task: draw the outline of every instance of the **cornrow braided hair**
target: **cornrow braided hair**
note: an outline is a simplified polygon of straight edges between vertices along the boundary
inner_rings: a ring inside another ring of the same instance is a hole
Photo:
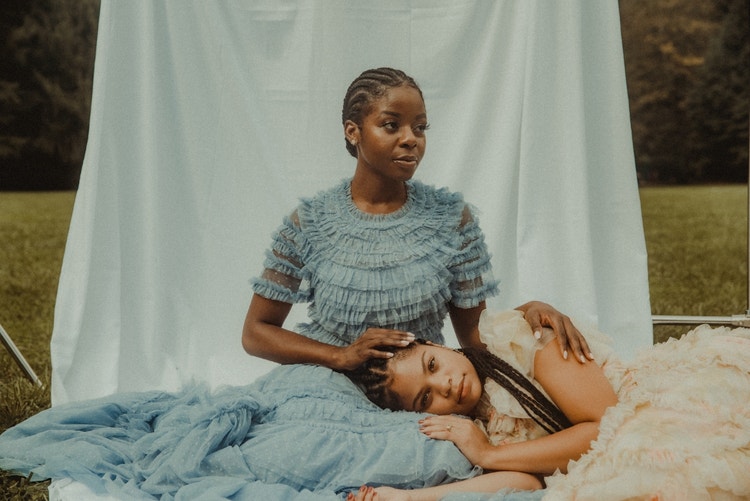
[[[383,67],[381,68],[367,70],[360,74],[350,85],[345,95],[342,111],[342,124],[349,120],[361,126],[364,118],[370,110],[370,105],[376,100],[386,94],[389,89],[402,86],[410,86],[417,90],[422,95],[420,88],[414,79],[402,71],[391,68]],[[347,139],[346,144],[347,150],[353,157],[357,158],[357,150]]]
[[[531,418],[546,431],[551,434],[569,427],[572,425],[568,419],[552,401],[548,398],[525,376],[504,360],[485,349],[479,348],[464,348],[459,350],[469,359],[474,366],[481,380],[491,379],[507,390],[520,404]]]
[[[426,340],[418,338],[412,343],[404,347],[377,347],[383,351],[390,351],[394,353],[394,357],[390,359],[386,358],[371,358],[355,369],[343,373],[363,390],[369,400],[381,408],[393,410],[402,410],[396,394],[390,388],[392,378],[389,368],[390,361],[402,358],[418,345],[426,344]]]
[[[556,405],[531,383],[529,379],[504,360],[485,349],[479,348],[464,348],[458,351],[464,354],[476,369],[481,381],[491,379],[507,390],[519,403],[533,420],[550,434],[572,426],[568,419]],[[388,348],[395,353],[392,359],[372,358],[355,369],[344,373],[365,392],[367,398],[380,407],[393,410],[402,410],[397,397],[390,389],[392,375],[389,370],[390,361],[402,358],[419,344],[427,344],[425,340],[419,339],[405,348]]]

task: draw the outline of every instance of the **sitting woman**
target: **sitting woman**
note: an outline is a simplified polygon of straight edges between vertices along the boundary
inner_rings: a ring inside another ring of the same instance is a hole
[[[480,321],[480,335],[487,348],[454,350],[429,343],[414,343],[389,359],[374,359],[348,375],[363,388],[372,401],[384,408],[435,413],[420,422],[421,431],[432,439],[452,441],[471,462],[492,473],[459,483],[406,492],[384,487],[361,489],[358,499],[439,499],[449,492],[464,491],[492,492],[505,488],[533,489],[537,476],[546,485],[545,498],[558,499],[747,499],[750,493],[750,408],[746,404],[750,391],[750,329],[736,329],[700,327],[679,340],[671,340],[643,351],[632,363],[621,363],[613,354],[606,337],[590,329],[583,330],[597,364],[576,364],[563,359],[547,331],[536,341],[520,312],[484,313]]]

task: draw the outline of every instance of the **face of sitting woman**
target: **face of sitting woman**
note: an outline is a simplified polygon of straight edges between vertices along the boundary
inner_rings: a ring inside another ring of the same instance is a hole
[[[391,376],[389,389],[395,396],[404,410],[437,414],[452,414],[471,415],[471,411],[477,406],[483,390],[481,381],[473,365],[463,354],[442,346],[427,344],[415,346],[402,356],[393,358],[389,364]]]
[[[361,125],[348,121],[345,128],[346,135],[351,144],[356,144],[357,152],[357,174],[364,176],[393,181],[403,182],[412,178],[425,152],[426,142],[426,131],[428,127],[425,105],[419,90],[407,85],[401,85],[390,89],[370,104],[368,114],[364,116]]]

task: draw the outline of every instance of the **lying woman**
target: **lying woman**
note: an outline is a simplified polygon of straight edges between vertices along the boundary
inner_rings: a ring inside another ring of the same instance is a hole
[[[50,479],[74,479],[106,499],[181,501],[188,500],[341,501],[363,484],[386,485],[412,490],[472,478],[480,473],[451,442],[431,440],[419,431],[417,423],[426,414],[384,411],[369,401],[347,377],[328,368],[310,365],[283,365],[249,385],[228,387],[214,392],[198,384],[175,393],[155,391],[119,394],[104,398],[61,405],[44,411],[0,434],[0,468],[36,480]],[[540,499],[533,492],[516,494],[502,501]]]
[[[492,473],[451,485],[408,491],[382,487],[360,490],[359,499],[431,500],[459,490],[491,492],[510,487],[527,489],[537,481],[546,483],[545,499],[607,500],[634,499],[690,500],[695,499],[747,499],[750,494],[750,363],[750,329],[711,329],[704,325],[679,340],[672,340],[643,351],[633,363],[623,364],[614,357],[605,337],[592,330],[583,330],[597,364],[575,364],[563,360],[547,332],[536,342],[519,312],[484,313],[480,320],[480,337],[488,349],[453,350],[428,343],[414,343],[389,360],[373,359],[360,369],[349,374],[379,406],[395,410],[406,410],[436,414],[420,421],[421,432],[434,439],[453,442],[472,463]]]

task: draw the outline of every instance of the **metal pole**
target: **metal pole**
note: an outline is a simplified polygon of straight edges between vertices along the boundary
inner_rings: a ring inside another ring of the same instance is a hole
[[[685,324],[696,325],[703,324],[730,325],[738,327],[750,327],[750,316],[746,315],[718,316],[681,316],[659,315],[652,315],[652,321],[654,325],[670,325]]]
[[[37,376],[31,367],[22,355],[8,334],[0,324],[0,340],[14,359],[29,380],[38,386],[43,386],[42,381]]]

